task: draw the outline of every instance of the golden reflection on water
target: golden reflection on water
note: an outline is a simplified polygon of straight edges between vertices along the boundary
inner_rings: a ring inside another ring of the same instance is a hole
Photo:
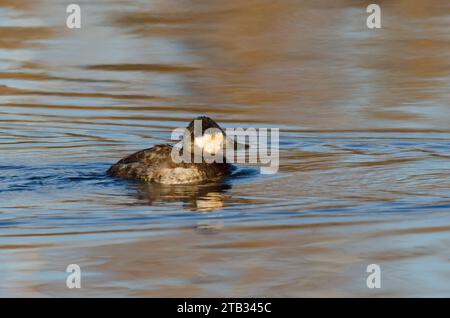
[[[449,1],[378,1],[382,8],[382,30],[370,30],[365,27],[365,4],[349,0],[332,1],[199,1],[181,0],[125,1],[92,1],[82,4],[82,29],[65,29],[65,1],[0,0],[0,267],[0,296],[375,296],[450,296],[448,262],[450,190],[450,94]],[[280,127],[281,135],[280,172],[272,176],[259,175],[257,167],[240,167],[236,175],[222,183],[190,186],[166,187],[114,180],[103,175],[108,165],[124,155],[170,139],[170,131],[205,113],[227,127]],[[65,267],[72,262],[81,265],[84,274],[81,290],[67,290]],[[380,263],[384,277],[382,290],[366,289],[366,265]]]
[[[140,184],[136,196],[140,200],[141,204],[151,205],[156,204],[160,204],[163,202],[180,202],[185,204],[190,209],[200,212],[207,212],[217,210],[224,207],[224,198],[226,195],[226,191],[232,187],[226,184],[198,185],[191,185],[187,186],[183,185],[177,186],[158,185],[150,184]]]

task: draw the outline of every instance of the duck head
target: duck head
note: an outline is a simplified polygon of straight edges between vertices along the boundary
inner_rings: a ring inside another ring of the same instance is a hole
[[[212,118],[205,116],[199,116],[192,120],[187,127],[183,145],[183,149],[192,153],[196,150],[203,154],[214,156],[220,153],[225,154],[226,147],[232,147],[236,150],[249,148],[249,145],[238,143],[232,138],[227,137],[225,132]]]
[[[190,138],[191,149],[197,149],[201,151],[206,154],[213,155],[213,156],[224,150],[224,148],[226,145],[226,136],[225,132],[215,121],[208,117],[204,116],[200,116],[192,120],[187,127],[187,131],[189,134]]]

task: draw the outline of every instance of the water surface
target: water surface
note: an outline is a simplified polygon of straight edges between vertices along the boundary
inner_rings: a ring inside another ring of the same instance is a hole
[[[357,1],[201,1],[175,0],[82,2],[82,29],[70,30],[65,27],[67,1],[0,1],[0,296],[446,296],[450,296],[450,84],[449,1],[381,1],[383,29],[367,30],[365,5]],[[196,115],[208,115],[227,127],[275,127],[280,129],[280,169],[276,175],[261,175],[256,167],[239,166],[236,174],[220,183],[167,187],[110,178],[104,173],[111,164],[127,154],[169,140],[172,129],[184,126]],[[82,267],[82,289],[66,289],[66,266],[74,262]],[[382,289],[372,290],[366,288],[366,265],[378,263],[382,270]]]

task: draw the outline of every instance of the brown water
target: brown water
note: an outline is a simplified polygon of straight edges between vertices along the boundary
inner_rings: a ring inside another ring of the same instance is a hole
[[[82,1],[82,29],[70,30],[65,27],[65,7],[73,1],[0,0],[0,296],[407,296],[450,296],[450,3],[446,1],[381,1],[383,29],[370,30],[365,27],[365,4],[360,1],[194,1],[184,0],[124,1]],[[240,167],[235,175],[218,184],[166,188],[113,179],[104,174],[109,165],[128,153],[170,140],[170,132],[203,113],[228,127],[280,127],[280,171],[274,175],[261,175],[256,167]],[[66,289],[66,265],[78,263],[82,270],[82,289]],[[373,290],[366,288],[366,266],[372,263],[381,265],[382,289]]]

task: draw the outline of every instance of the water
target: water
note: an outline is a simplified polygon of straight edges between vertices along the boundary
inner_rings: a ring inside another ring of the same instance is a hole
[[[449,1],[414,1],[382,2],[382,30],[367,30],[365,7],[353,1],[252,1],[82,1],[82,29],[69,31],[65,26],[67,1],[0,1],[0,296],[446,296],[450,296],[450,153]],[[280,169],[276,175],[262,175],[256,167],[239,166],[236,174],[220,183],[166,187],[110,178],[104,174],[109,165],[125,155],[157,143],[170,142],[171,129],[184,126],[194,117],[205,113],[226,127],[280,127]],[[366,288],[366,265],[377,263],[382,269],[382,289],[373,290]],[[82,267],[82,289],[66,289],[66,268],[72,262]]]

